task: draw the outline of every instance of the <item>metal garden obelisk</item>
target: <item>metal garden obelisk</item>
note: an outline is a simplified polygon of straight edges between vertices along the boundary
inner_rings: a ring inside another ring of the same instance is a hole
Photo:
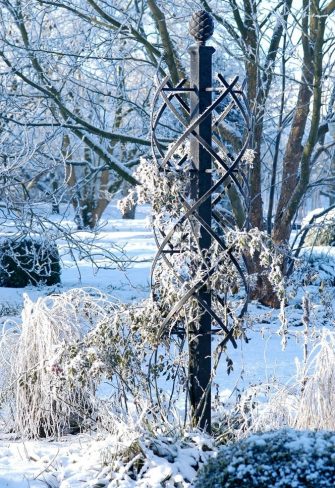
[[[189,368],[189,393],[194,423],[202,429],[211,432],[211,325],[212,319],[210,313],[199,306],[199,322],[193,325],[190,331],[189,352],[190,357]],[[190,48],[190,118],[192,122],[200,117],[212,103],[212,56],[215,51],[213,47],[204,45],[212,35],[214,30],[213,18],[205,11],[194,12],[189,25],[190,33],[198,43]],[[212,115],[210,111],[195,129],[199,138],[192,137],[190,143],[190,156],[195,168],[192,174],[190,194],[192,201],[198,201],[211,189],[212,183],[211,169],[212,165],[212,157],[206,146],[211,147],[212,139]],[[210,259],[211,235],[203,225],[199,225],[198,249],[202,259],[201,267],[204,273],[210,266]],[[212,217],[211,198],[207,198],[198,206],[198,215],[210,228]],[[203,286],[199,291],[199,298],[211,308],[211,291],[208,284],[204,282]],[[198,140],[205,141],[205,145]]]
[[[248,194],[247,175],[243,168],[244,157],[249,145],[251,123],[248,102],[237,76],[228,81],[222,74],[217,74],[214,87],[212,83],[212,59],[214,48],[205,44],[214,32],[213,18],[205,11],[194,12],[190,24],[190,33],[197,43],[190,48],[190,79],[184,78],[174,85],[168,75],[160,81],[154,97],[151,121],[151,133],[154,164],[167,189],[171,188],[171,195],[168,190],[161,203],[168,218],[157,218],[152,225],[158,249],[152,266],[151,283],[154,298],[161,312],[159,338],[176,336],[182,358],[186,340],[188,344],[188,385],[189,411],[193,425],[207,432],[211,432],[211,387],[213,370],[217,369],[219,359],[228,342],[237,349],[235,333],[247,308],[249,287],[241,265],[239,253],[225,239],[226,231],[236,228],[231,212],[225,210],[222,204],[223,198],[230,199],[226,189],[233,188],[239,198],[246,215],[248,214]],[[244,135],[241,140],[241,148],[237,151],[223,139],[217,129],[221,123],[234,126],[237,118],[239,129]],[[232,286],[245,291],[244,297],[239,300],[232,296]],[[168,129],[172,143],[167,146],[161,143]],[[212,365],[212,346],[211,341],[213,336],[216,355]],[[229,264],[234,273],[226,277],[225,270]],[[158,137],[162,130],[162,140]],[[165,272],[167,279],[162,279]]]

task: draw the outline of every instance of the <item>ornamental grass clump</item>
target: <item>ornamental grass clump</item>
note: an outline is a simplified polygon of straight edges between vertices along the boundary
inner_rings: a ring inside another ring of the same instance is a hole
[[[236,408],[240,418],[240,427],[235,433],[239,439],[249,434],[262,431],[274,430],[286,427],[298,429],[335,431],[335,419],[334,415],[335,397],[335,333],[325,328],[320,331],[315,332],[316,337],[308,339],[305,345],[310,351],[303,362],[296,361],[297,372],[290,382],[284,385],[274,381],[249,388],[242,396]]]
[[[69,432],[80,430],[87,419],[93,417],[91,397],[95,388],[94,381],[88,377],[84,385],[78,376],[71,383],[63,380],[65,373],[57,360],[59,349],[63,349],[67,343],[75,344],[79,342],[87,331],[98,321],[105,318],[106,314],[101,304],[100,296],[95,297],[86,290],[74,289],[62,294],[39,298],[34,304],[26,294],[25,298],[21,324],[15,327],[17,331],[17,341],[13,341],[11,355],[8,361],[11,368],[12,387],[15,398],[15,431],[26,437],[31,438],[59,436]]]
[[[194,484],[194,488],[270,488],[318,488],[335,486],[335,433],[324,431],[315,432],[311,431],[298,431],[291,429],[282,430],[253,435],[236,443],[226,445],[219,452],[216,458],[211,459],[200,471]]]

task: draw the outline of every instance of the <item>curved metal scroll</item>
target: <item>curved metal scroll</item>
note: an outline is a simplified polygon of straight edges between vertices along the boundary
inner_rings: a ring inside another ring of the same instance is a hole
[[[180,317],[185,307],[195,301],[200,309],[209,313],[212,319],[212,333],[224,335],[221,343],[223,347],[229,340],[236,347],[234,332],[236,320],[242,317],[246,310],[248,299],[248,285],[244,273],[244,263],[235,255],[234,248],[226,240],[227,229],[234,228],[234,218],[228,208],[224,208],[222,202],[231,198],[238,198],[244,209],[245,215],[248,215],[248,195],[247,176],[248,166],[245,161],[250,135],[250,118],[247,100],[237,77],[228,83],[222,75],[218,75],[218,85],[212,89],[216,96],[206,111],[197,118],[191,120],[190,109],[185,95],[194,89],[188,87],[186,79],[182,81],[174,88],[167,76],[160,83],[154,98],[151,126],[153,156],[159,172],[163,173],[173,184],[173,179],[180,179],[185,183],[179,188],[176,204],[180,210],[167,227],[159,221],[153,223],[155,239],[158,249],[152,268],[151,284],[154,295],[161,296],[162,282],[159,269],[162,264],[169,270],[180,293],[176,293],[175,301],[163,315],[162,331],[168,328],[172,333],[184,334]],[[187,180],[196,169],[190,159],[188,144],[191,138],[196,138],[212,157],[212,186],[203,196],[195,201],[190,198]],[[199,232],[199,226],[203,226],[211,237],[213,251],[205,258],[206,270],[197,277],[195,260],[190,265],[194,272],[186,276],[182,263],[183,259],[182,252],[187,243],[195,249],[196,236]],[[235,271],[234,277],[240,290],[240,299],[229,300],[228,295],[235,292],[231,288],[224,291],[216,288],[212,281],[217,270],[226,268],[227,259]],[[197,126],[212,113],[212,146],[197,134]],[[197,210],[207,200],[211,200],[212,222],[206,222],[200,217]],[[206,281],[211,288],[212,298],[210,306],[201,297],[199,291]],[[228,130],[232,137],[240,137],[242,143],[239,151],[235,152],[225,135]],[[230,117],[238,120],[239,127],[232,127]],[[237,310],[232,313],[232,303],[236,304]],[[163,132],[173,137],[163,139]]]

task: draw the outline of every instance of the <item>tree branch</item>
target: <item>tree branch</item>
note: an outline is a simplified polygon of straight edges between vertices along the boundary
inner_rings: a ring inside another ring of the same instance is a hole
[[[164,58],[169,70],[171,77],[172,83],[177,84],[180,79],[185,78],[185,72],[182,66],[182,64],[174,47],[167,26],[165,16],[161,9],[158,6],[155,0],[147,0],[150,11],[156,25],[161,38],[165,55]]]

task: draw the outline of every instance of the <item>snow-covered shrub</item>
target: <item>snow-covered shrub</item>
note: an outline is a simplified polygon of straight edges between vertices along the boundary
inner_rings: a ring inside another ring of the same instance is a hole
[[[160,345],[160,353],[158,353],[155,304],[150,299],[141,304],[132,305],[121,305],[96,290],[75,289],[64,293],[41,297],[34,304],[26,295],[22,317],[22,324],[6,321],[0,344],[0,369],[7,372],[0,382],[0,401],[15,397],[14,413],[16,430],[26,436],[33,437],[58,435],[70,430],[75,422],[81,426],[88,418],[90,426],[100,427],[111,433],[118,429],[119,421],[128,422],[134,408],[136,416],[142,416],[142,424],[153,430],[159,427],[161,432],[164,425],[168,431],[174,418],[173,399],[157,385],[160,377],[168,378],[177,398],[185,383],[185,369],[181,359],[171,365],[169,357],[163,354],[164,345]],[[108,381],[108,397],[100,398],[96,397],[96,390],[103,381]]]
[[[316,217],[317,214],[322,214],[325,209],[316,209],[309,213],[304,219],[302,223],[302,230],[309,228],[305,240],[305,245],[312,247],[313,246],[335,246],[335,210],[331,210],[320,217]]]
[[[319,432],[305,431],[297,431],[288,429],[278,431],[255,434],[236,443],[229,444],[221,449],[216,458],[210,460],[200,471],[194,484],[195,488],[267,488],[271,487],[276,488],[329,488],[335,484],[335,433],[323,431]]]
[[[57,246],[49,241],[29,237],[16,239],[18,238],[7,238],[0,243],[0,286],[16,288],[27,286],[29,284],[35,285],[41,282],[49,286],[60,282],[60,260]]]
[[[152,358],[157,350],[156,335],[152,320],[152,309],[150,300],[139,306],[128,306],[119,304],[96,290],[88,289],[74,289],[64,293],[41,297],[34,303],[26,295],[21,325],[9,321],[3,332],[0,347],[0,366],[2,370],[6,369],[6,380],[1,381],[1,396],[8,399],[7,391],[11,390],[15,400],[15,429],[28,437],[53,436],[79,428],[88,422],[95,427],[99,425],[107,432],[118,430],[120,421],[128,422],[131,415],[130,408],[135,409],[136,415],[143,417],[143,424],[161,425],[164,410],[170,412],[165,416],[166,428],[170,428],[168,417],[173,418],[171,401],[165,410],[165,395],[157,386],[157,378],[169,371],[170,376],[181,369],[180,364],[171,365],[162,353],[152,365]],[[96,389],[104,381],[108,381],[108,398],[101,399],[96,396]]]
[[[335,286],[335,256],[334,249],[329,247],[316,247],[303,250],[300,255],[300,261],[296,265],[290,280],[293,281],[299,285],[303,284],[306,285],[313,285],[317,286],[324,285]]]
[[[105,466],[103,473],[104,478],[109,481],[108,488],[127,487],[135,486],[153,488],[170,487],[187,488],[191,486],[198,470],[214,453],[216,449],[212,438],[201,433],[191,433],[180,436],[165,436],[158,433],[154,435],[149,432],[139,429],[135,432],[130,432],[129,425],[122,438],[112,438],[110,446],[103,449],[102,454],[102,461]]]

